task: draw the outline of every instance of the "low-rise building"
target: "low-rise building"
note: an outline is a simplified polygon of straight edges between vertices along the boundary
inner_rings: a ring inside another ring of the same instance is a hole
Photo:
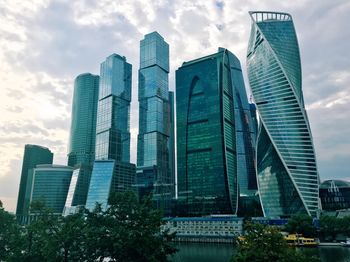
[[[209,242],[233,242],[236,237],[242,234],[243,230],[243,218],[239,218],[235,216],[227,215],[222,216],[218,215],[219,216],[197,217],[187,217],[165,218],[166,222],[162,227],[162,230],[169,230],[170,233],[176,232],[175,240],[178,241]]]

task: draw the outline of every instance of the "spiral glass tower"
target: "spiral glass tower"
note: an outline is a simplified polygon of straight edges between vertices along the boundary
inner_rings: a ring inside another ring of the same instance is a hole
[[[318,191],[319,181],[311,132],[303,100],[301,74],[301,64],[298,43],[292,17],[288,13],[268,12],[249,12],[252,20],[252,26],[247,55],[248,78],[261,120],[257,148],[257,164],[258,180],[261,202],[265,216],[289,216],[296,213],[304,213],[315,216],[319,206],[319,195]]]

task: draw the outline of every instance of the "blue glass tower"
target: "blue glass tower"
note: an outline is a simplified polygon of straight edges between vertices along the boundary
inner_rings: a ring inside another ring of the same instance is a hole
[[[265,216],[289,216],[296,213],[304,213],[315,216],[319,206],[319,195],[318,191],[319,181],[311,132],[304,104],[301,82],[301,67],[298,43],[292,18],[289,14],[274,12],[250,12],[252,26],[247,55],[247,64],[249,81],[260,117],[261,123],[258,137],[257,152],[257,167],[260,196]]]
[[[174,191],[174,182],[173,175],[170,170],[169,155],[170,115],[170,110],[168,84],[169,62],[169,46],[158,32],[147,34],[140,44],[139,94],[138,92],[139,106],[139,129],[137,155],[137,175],[140,195],[146,194],[152,191],[154,197],[160,199],[173,197]]]
[[[90,209],[94,208],[96,201],[107,206],[109,194],[114,192],[130,190],[135,181],[135,165],[130,163],[130,135],[129,128],[131,93],[131,87],[132,65],[126,62],[126,58],[116,54],[112,54],[101,64],[99,96],[97,115],[96,134],[96,154],[86,203],[86,207]]]
[[[223,48],[219,48],[218,53],[184,63],[176,72],[177,153],[178,195],[180,206],[188,215],[229,214],[236,214],[238,210],[239,195],[245,196],[254,195],[257,190],[256,175],[254,161],[254,138],[250,110],[244,85],[240,62],[231,52]]]
[[[96,131],[96,155],[95,159],[114,159],[118,161],[130,162],[130,138],[129,125],[130,113],[131,91],[131,87],[132,65],[126,62],[126,58],[113,53],[101,64],[99,98],[98,105]]]

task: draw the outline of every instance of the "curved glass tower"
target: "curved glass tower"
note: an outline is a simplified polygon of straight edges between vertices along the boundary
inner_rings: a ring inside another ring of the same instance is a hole
[[[265,216],[287,216],[297,213],[304,213],[314,216],[319,207],[318,190],[319,182],[314,149],[310,127],[304,105],[301,82],[301,64],[298,43],[292,18],[289,14],[272,12],[249,12],[252,20],[252,28],[248,47],[247,60],[248,78],[261,120],[261,124],[258,137],[257,152],[257,164],[258,180],[261,202]]]
[[[78,164],[83,164],[81,163],[92,165],[95,157],[96,120],[99,83],[99,76],[86,73],[76,77],[74,85],[74,90],[72,110],[72,114],[69,149],[68,160],[68,165],[73,167]]]
[[[178,195],[184,214],[197,216],[212,214],[236,214],[238,210],[238,205],[239,196],[243,194],[248,196],[255,193],[257,188],[255,167],[254,144],[249,104],[247,98],[244,85],[240,63],[236,56],[226,49],[219,48],[218,53],[184,63],[176,72],[177,139]]]

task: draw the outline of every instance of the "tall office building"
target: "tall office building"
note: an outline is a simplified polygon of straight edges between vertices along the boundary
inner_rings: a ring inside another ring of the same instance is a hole
[[[28,195],[30,199],[30,202],[39,201],[43,201],[46,208],[49,208],[54,215],[61,215],[64,207],[71,179],[73,168],[68,166],[58,165],[42,164],[44,165],[38,165],[34,168],[28,181],[30,188]],[[30,215],[34,215],[34,212],[30,212]]]
[[[24,153],[20,183],[17,203],[16,214],[18,219],[22,224],[22,217],[28,215],[30,199],[26,198],[26,192],[31,189],[27,187],[28,173],[32,172],[36,165],[43,164],[52,164],[53,158],[53,154],[48,148],[36,145],[25,144]]]
[[[98,105],[96,131],[96,154],[86,202],[86,207],[92,210],[97,202],[107,207],[108,200],[110,193],[132,190],[131,186],[135,184],[135,165],[130,163],[130,134],[129,129],[130,113],[131,87],[132,65],[126,62],[126,58],[116,54],[112,54],[101,64],[99,98]]]
[[[314,149],[311,132],[304,104],[301,81],[301,64],[297,38],[292,18],[289,14],[273,12],[249,12],[252,20],[252,25],[247,56],[247,64],[249,81],[261,120],[257,148],[257,167],[260,196],[265,216],[288,216],[298,213],[304,213],[315,216],[319,206],[318,195],[319,179],[317,169]]]
[[[99,160],[104,159],[112,159],[125,162],[130,162],[130,132],[129,130],[130,122],[131,82],[132,72],[132,65],[126,62],[126,58],[113,53],[101,64],[100,75],[100,83],[96,130],[96,154],[95,159]]]
[[[254,146],[250,110],[245,89],[239,60],[227,49],[219,48],[218,53],[184,63],[176,72],[176,103],[177,125],[177,163],[179,207],[185,209],[186,215],[231,214],[236,214],[238,209],[238,202],[240,194],[255,194],[257,189],[256,174],[254,167]]]
[[[99,76],[86,73],[76,77],[74,84],[74,92],[72,106],[70,137],[68,160],[68,165],[73,167],[78,164],[92,164],[94,160],[95,156],[96,121],[99,84]]]
[[[152,192],[155,200],[158,198],[160,205],[165,204],[164,199],[169,200],[174,196],[174,181],[169,161],[169,157],[170,115],[170,109],[168,85],[169,61],[169,46],[158,32],[147,34],[140,44],[139,93],[138,91],[139,107],[139,129],[137,155],[137,176],[140,196]]]
[[[96,124],[99,83],[99,76],[88,73],[84,73],[76,77],[74,85],[74,91],[72,107],[72,112],[70,138],[68,160],[68,165],[75,168],[70,185],[64,211],[64,215],[76,212],[77,208],[86,204],[86,201],[88,190],[95,154]]]

